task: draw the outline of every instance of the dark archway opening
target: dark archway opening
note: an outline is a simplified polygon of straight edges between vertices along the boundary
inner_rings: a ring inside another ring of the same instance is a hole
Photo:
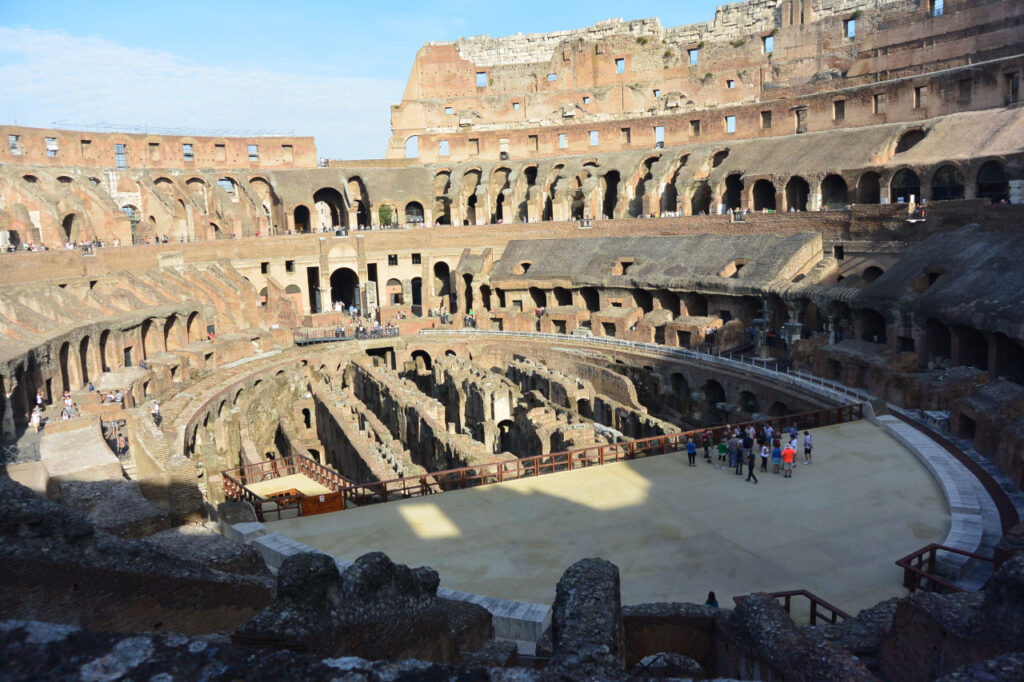
[[[722,202],[726,210],[739,210],[741,207],[744,184],[740,176],[735,174],[727,177],[725,183],[725,190],[722,197]]]
[[[618,201],[618,192],[620,180],[620,172],[613,170],[608,172],[604,175],[605,187],[602,209],[603,216],[606,218],[613,218]]]
[[[988,370],[988,355],[989,345],[987,340],[981,332],[975,329],[963,327],[958,327],[957,332],[959,347],[959,364],[973,367],[983,370]]]
[[[672,183],[667,183],[663,189],[660,202],[660,211],[663,213],[675,213],[678,209],[678,192],[676,186]]]
[[[773,211],[776,210],[776,193],[773,185],[769,180],[763,179],[756,181],[752,189],[753,197],[753,207],[755,211],[769,210]]]
[[[871,283],[885,272],[878,266],[868,266],[862,273],[861,278],[866,283]]]
[[[421,225],[424,221],[424,211],[423,206],[419,202],[413,201],[406,204],[405,211],[405,224]]]
[[[580,290],[581,296],[588,311],[593,312],[598,312],[600,309],[600,301],[599,294],[596,288],[592,287],[585,287]]]
[[[786,195],[787,209],[799,211],[806,211],[809,194],[809,185],[805,179],[799,176],[793,176],[788,182],[786,186]]]
[[[314,206],[317,212],[317,228],[334,230],[346,225],[348,216],[346,203],[342,195],[338,190],[329,187],[318,190],[313,196]]]
[[[310,213],[307,207],[301,205],[294,208],[294,220],[295,232],[300,233],[306,233],[310,232]]]
[[[881,200],[881,195],[880,178],[879,174],[873,171],[862,174],[858,182],[857,191],[857,203],[866,204],[879,204]]]
[[[933,318],[929,318],[926,322],[925,327],[925,343],[928,361],[948,361],[951,356],[951,333],[948,327],[944,324]]]
[[[990,199],[994,203],[1004,202],[1009,200],[1009,186],[1008,177],[1002,165],[997,160],[984,163],[979,170],[977,180],[977,197]]]
[[[701,182],[696,187],[691,198],[691,215],[706,215],[710,214],[710,210],[712,198],[712,193],[708,182]]]
[[[706,413],[705,422],[709,424],[716,424],[724,422],[727,417],[727,412],[722,406],[726,400],[726,394],[724,389],[720,383],[714,380],[708,380],[703,387],[703,391],[705,399]]]
[[[834,174],[830,174],[825,177],[821,183],[822,205],[831,210],[845,210],[849,202],[848,193],[848,187],[846,182],[841,176]]]
[[[952,165],[945,165],[938,169],[933,175],[931,185],[931,196],[933,201],[950,200],[958,200],[964,198],[964,179],[962,174],[958,168]]]
[[[330,278],[332,302],[343,302],[347,306],[355,305],[358,309],[359,306],[359,277],[357,273],[349,268],[339,268],[332,273]]]
[[[886,324],[884,316],[875,310],[865,309],[860,312],[862,323],[862,330],[861,339],[869,342],[882,344],[886,343]]]
[[[894,175],[890,185],[890,199],[891,203],[903,203],[920,202],[920,180],[918,176],[914,171],[907,169],[902,169]]]

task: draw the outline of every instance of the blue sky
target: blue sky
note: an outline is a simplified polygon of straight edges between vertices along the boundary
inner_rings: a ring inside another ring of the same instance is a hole
[[[445,3],[456,8],[445,14],[444,4],[423,2],[351,3],[293,0],[289,2],[108,2],[0,0],[0,123],[73,128],[98,124],[231,132],[283,131],[316,136],[319,154],[333,158],[382,158],[390,132],[389,105],[399,102],[415,53],[423,43],[483,34],[495,36],[579,28],[613,16],[628,19],[658,16],[666,27],[711,20],[717,3],[704,0],[667,3],[629,3],[594,0],[588,3],[512,2]]]

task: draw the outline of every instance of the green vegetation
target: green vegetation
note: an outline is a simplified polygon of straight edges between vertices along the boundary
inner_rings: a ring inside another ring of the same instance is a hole
[[[641,36],[636,38],[636,42],[640,45],[645,45],[648,43],[648,39],[643,36]]]
[[[745,39],[737,39],[739,40],[734,40],[730,41],[730,45],[734,47],[734,48],[738,48],[743,46],[747,43]]]
[[[392,225],[393,216],[393,208],[389,205],[386,204],[379,207],[378,213],[381,226],[382,225]]]

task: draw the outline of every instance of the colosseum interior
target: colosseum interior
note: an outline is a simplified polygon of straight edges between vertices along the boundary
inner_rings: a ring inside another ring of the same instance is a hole
[[[185,137],[0,126],[0,395],[3,419],[0,601],[3,679],[508,679],[1019,680],[1024,678],[1024,204],[1024,4],[1016,0],[752,0],[720,7],[707,23],[665,28],[658,19],[614,20],[555,33],[425,43],[414,60],[383,159],[322,160],[312,137]],[[797,434],[793,470],[770,457],[734,471],[730,430]]]

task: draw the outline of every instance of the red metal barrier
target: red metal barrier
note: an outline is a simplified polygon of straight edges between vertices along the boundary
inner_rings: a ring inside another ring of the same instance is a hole
[[[595,445],[573,450],[510,460],[500,460],[479,465],[362,484],[354,483],[307,457],[299,456],[259,463],[222,473],[225,498],[250,500],[258,510],[263,499],[245,488],[247,484],[300,472],[337,492],[325,495],[324,505],[336,505],[333,496],[341,497],[345,508],[414,497],[543,475],[679,451],[683,448],[688,437],[699,438],[706,430],[712,433],[714,443],[722,439],[725,425],[617,443]],[[856,404],[833,407],[806,413],[733,424],[734,428],[771,423],[780,431],[792,424],[803,430],[858,420],[863,416],[863,405]],[[314,505],[308,505],[313,514]]]

